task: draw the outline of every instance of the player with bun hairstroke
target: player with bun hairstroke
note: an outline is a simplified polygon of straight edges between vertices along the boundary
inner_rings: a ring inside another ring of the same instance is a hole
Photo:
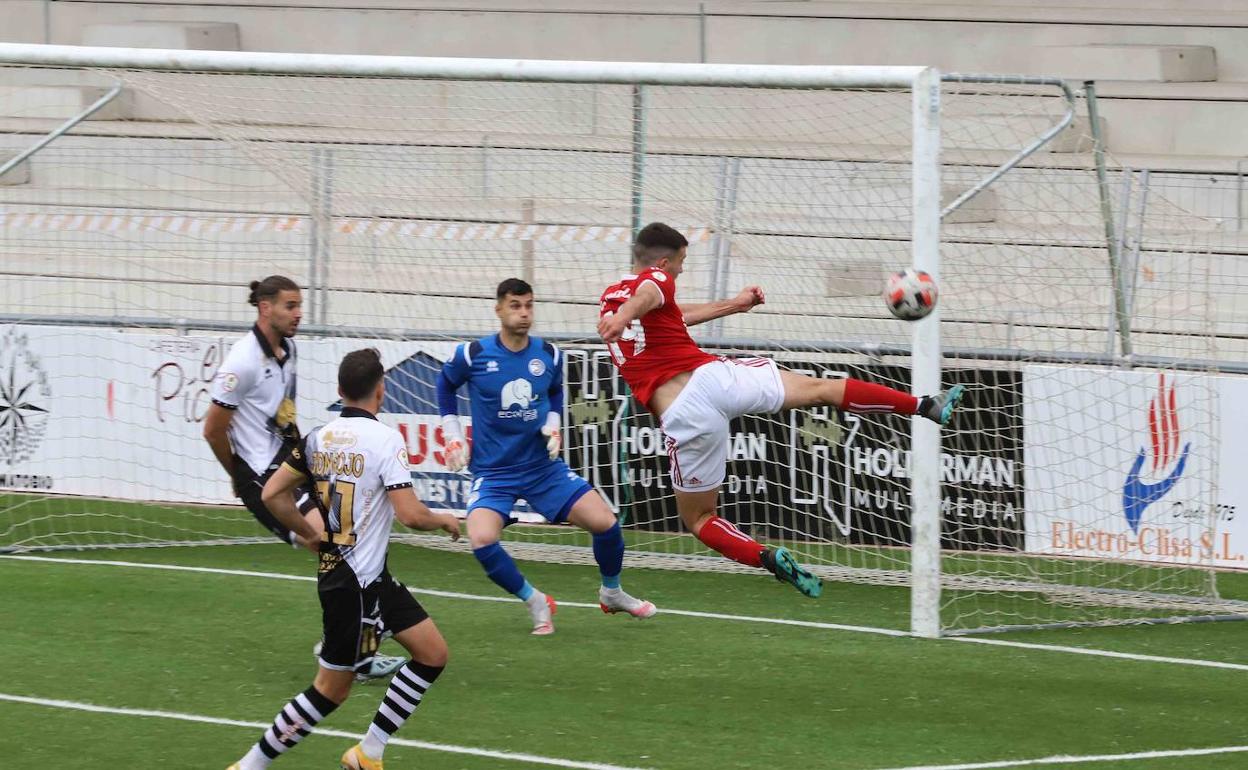
[[[259,523],[284,542],[318,552],[321,540],[320,518],[309,488],[303,485],[294,491],[298,506],[317,535],[306,540],[275,518],[260,496],[265,483],[301,438],[296,420],[297,351],[294,339],[303,313],[300,287],[287,276],[272,275],[250,284],[249,304],[257,308],[257,319],[251,330],[232,346],[211,384],[211,404],[204,421],[203,436],[232,482],[233,491]],[[403,658],[375,654],[383,632],[375,611],[373,631],[363,636],[356,673],[362,678],[384,677],[402,665]]]

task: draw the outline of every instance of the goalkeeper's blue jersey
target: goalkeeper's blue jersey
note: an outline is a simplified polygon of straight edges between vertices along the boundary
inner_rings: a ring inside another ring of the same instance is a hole
[[[445,363],[438,379],[439,408],[443,416],[456,413],[455,392],[463,384],[468,384],[472,422],[470,470],[474,475],[494,471],[516,471],[549,463],[545,437],[540,432],[550,412],[561,414],[563,407],[563,357],[557,346],[530,335],[527,349],[517,352],[507,349],[496,335],[460,345]]]

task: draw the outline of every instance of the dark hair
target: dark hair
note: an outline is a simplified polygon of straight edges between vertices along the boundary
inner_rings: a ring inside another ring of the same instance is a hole
[[[338,382],[342,397],[347,400],[360,400],[369,395],[385,375],[379,351],[374,348],[366,348],[346,354],[340,364],[338,372]]]
[[[674,256],[679,250],[688,246],[688,241],[680,232],[663,223],[654,222],[641,229],[635,238],[632,249],[634,262],[650,265],[661,259]]]
[[[274,299],[282,291],[299,291],[299,286],[288,277],[280,275],[271,275],[259,281],[251,281],[250,286],[250,294],[247,302],[253,306],[258,306],[261,301]]]
[[[533,290],[530,284],[523,280],[518,278],[508,278],[500,283],[497,288],[496,297],[500,302],[506,295],[522,296],[532,294]]]

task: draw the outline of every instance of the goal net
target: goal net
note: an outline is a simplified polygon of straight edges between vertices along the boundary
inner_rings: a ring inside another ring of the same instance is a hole
[[[910,419],[814,409],[744,418],[733,425],[721,512],[760,540],[788,546],[825,579],[902,586],[912,583],[911,476],[925,468],[939,479],[938,593],[927,594],[943,633],[1047,624],[1128,622],[1244,613],[1217,593],[1217,570],[1244,567],[1248,530],[1235,522],[1237,432],[1221,430],[1245,406],[1242,340],[1224,333],[1240,316],[1241,270],[1214,191],[1119,169],[1098,180],[1084,104],[1049,83],[946,81],[939,102],[940,193],[916,194],[915,80],[933,73],[912,68],[755,68],[408,60],[203,54],[187,70],[80,48],[53,62],[30,46],[0,46],[0,261],[0,550],[191,544],[264,540],[200,436],[209,385],[231,344],[251,328],[246,284],[273,272],[305,286],[298,369],[298,422],[306,429],[335,415],[337,362],[349,349],[377,346],[389,371],[383,419],[406,435],[417,491],[432,507],[463,512],[470,478],[446,471],[433,382],[455,344],[495,332],[494,286],[520,276],[536,287],[537,332],[566,353],[566,460],[597,487],[626,525],[630,566],[741,571],[684,533],[674,508],[659,423],[634,402],[594,334],[599,293],[628,269],[629,240],[638,223],[667,221],[692,243],[678,291],[685,304],[722,298],[751,283],[766,288],[766,305],[691,330],[706,349],[727,355],[764,355],[817,378],[850,376],[910,389],[916,326],[890,318],[879,296],[885,276],[939,250],[940,315],[918,323],[938,330],[944,382],[968,387],[967,401],[936,452],[911,451]],[[546,526],[522,504],[508,546],[521,558],[591,563],[587,537],[575,529]],[[117,86],[117,96],[20,163],[23,152]],[[940,231],[915,242],[916,217],[934,223],[942,208]]]

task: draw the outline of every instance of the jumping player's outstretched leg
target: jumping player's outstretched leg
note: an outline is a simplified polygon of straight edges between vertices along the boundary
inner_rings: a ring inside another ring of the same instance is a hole
[[[527,604],[532,618],[534,635],[547,635],[554,632],[553,617],[557,605],[552,598],[534,588],[522,575],[515,562],[499,543],[505,520],[501,513],[487,508],[478,507],[473,509],[467,517],[468,532],[474,555],[492,581]]]
[[[599,590],[599,605],[605,614],[626,613],[634,618],[650,618],[658,611],[653,603],[635,598],[622,589],[620,580],[625,544],[618,521],[598,492],[590,491],[582,495],[571,507],[568,518],[570,522],[591,533],[593,553],[601,574],[601,586]]]
[[[825,379],[806,376],[782,370],[780,374],[785,393],[782,409],[801,408],[815,406],[833,406],[853,413],[887,413],[907,415],[920,415],[941,425],[948,424],[956,407],[964,394],[964,386],[956,385],[948,390],[931,396],[916,397],[886,386],[855,379]]]
[[[684,524],[703,544],[730,559],[749,566],[767,569],[780,581],[789,583],[804,595],[814,598],[821,594],[822,582],[818,577],[801,567],[788,549],[781,547],[774,549],[760,544],[733,524],[717,515],[718,487],[710,490],[695,492],[674,491],[677,507]]]

